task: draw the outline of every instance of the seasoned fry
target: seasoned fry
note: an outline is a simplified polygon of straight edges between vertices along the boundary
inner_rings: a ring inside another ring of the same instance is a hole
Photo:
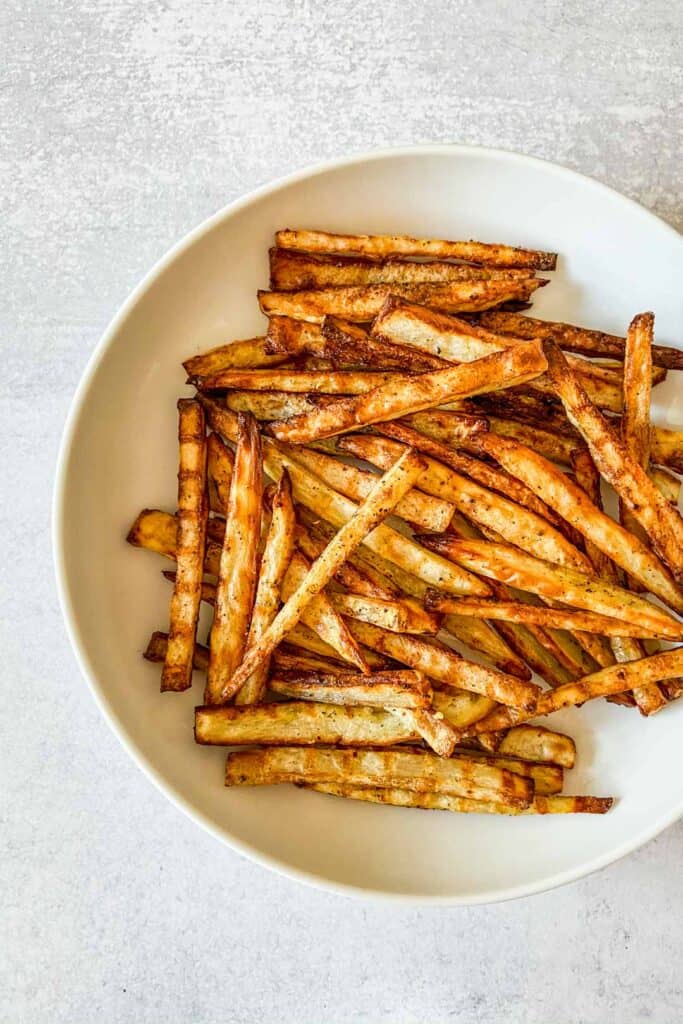
[[[537,559],[511,546],[483,541],[460,540],[450,535],[436,537],[421,537],[425,546],[481,574],[541,596],[613,618],[626,616],[654,634],[674,640],[683,638],[683,626],[661,609],[635,594],[586,574]]]
[[[647,472],[650,455],[650,421],[652,354],[652,340],[654,329],[654,313],[643,313],[634,318],[628,329],[624,357],[623,392],[623,412],[621,420],[621,439],[632,458]],[[622,525],[641,540],[645,537],[642,528],[621,498],[619,505],[619,514]],[[632,589],[639,589],[640,580],[632,574],[628,582]]]
[[[681,480],[668,471],[660,467],[649,466],[648,471],[648,475],[658,489],[674,506],[678,506],[681,490]]]
[[[443,283],[401,284],[336,287],[313,290],[289,291],[258,291],[257,295],[262,312],[267,316],[285,316],[320,324],[326,315],[334,315],[355,322],[370,322],[379,312],[390,295],[398,295],[411,302],[446,311],[476,311],[490,308],[512,300],[528,300],[533,292],[548,282],[542,279],[531,278],[524,280],[468,280]]]
[[[292,673],[273,675],[269,681],[269,687],[272,692],[298,700],[306,700],[344,705],[364,705],[388,708],[397,707],[417,709],[431,707],[432,689],[425,676],[416,671],[399,670],[372,674],[367,676],[348,672],[296,674]]]
[[[349,666],[333,648],[315,632],[301,621],[288,632],[285,639],[289,644],[293,644],[297,647],[308,653],[323,657],[327,659],[333,659],[338,662],[338,670],[349,670]],[[369,649],[361,647],[362,656],[371,669],[382,670],[386,667],[387,661]]]
[[[326,394],[357,395],[364,394],[380,386],[388,384],[393,385],[400,377],[395,373],[391,372],[344,370],[335,370],[306,372],[298,369],[287,370],[271,369],[254,369],[221,371],[209,377],[193,378],[192,382],[200,389],[204,391],[227,389],[241,389],[251,391],[281,391],[295,393],[322,392]]]
[[[493,433],[516,440],[554,462],[569,464],[571,459],[571,453],[577,449],[582,444],[573,435],[563,436],[554,432],[509,419],[488,416],[489,429]],[[475,437],[471,443],[465,443],[464,447],[472,450],[476,453],[479,449]]]
[[[415,792],[445,793],[477,799],[501,799],[519,806],[528,806],[533,796],[533,782],[507,771],[474,761],[440,758],[429,754],[394,751],[311,749],[292,747],[281,747],[271,749],[239,751],[228,754],[226,762],[225,785],[259,785],[290,782],[329,782],[360,786],[380,786],[388,788],[405,788]]]
[[[189,376],[202,376],[233,368],[253,368],[275,366],[285,362],[288,356],[280,353],[271,354],[267,346],[265,338],[258,337],[246,340],[231,342],[187,359],[182,365]]]
[[[376,339],[356,324],[331,316],[326,316],[322,322],[322,333],[325,339],[324,351],[326,356],[336,362],[369,366],[380,368],[394,367],[414,372],[425,372],[446,367],[448,363],[437,356],[417,351],[406,346],[395,344],[384,339]]]
[[[437,630],[425,627],[424,616],[413,616],[410,606],[406,602],[381,599],[354,594],[330,593],[329,598],[336,611],[351,618],[370,623],[393,632],[415,634],[435,634]]]
[[[127,542],[135,546],[148,549],[176,561],[176,545],[177,523],[176,517],[160,510],[144,509],[135,520],[126,538]],[[212,575],[217,575],[220,558],[221,546],[212,539],[207,539],[205,546],[204,571]],[[207,526],[207,536],[210,531],[213,520],[209,519]]]
[[[271,659],[271,665],[274,671],[285,672],[293,671],[302,673],[319,672],[334,673],[348,667],[330,659],[318,655],[308,654],[296,647],[285,643],[280,645],[273,653]]]
[[[570,737],[540,726],[518,725],[505,732],[497,734],[496,751],[501,754],[529,761],[553,763],[565,768],[573,768],[576,756],[575,743]],[[478,736],[480,742],[484,736]]]
[[[321,592],[347,557],[395,506],[397,502],[413,485],[425,465],[415,452],[408,450],[378,482],[370,493],[316,561],[293,595],[289,598],[257,645],[248,651],[242,664],[222,690],[224,698],[235,692],[248,676],[272,651],[301,616],[308,603]]]
[[[307,449],[297,447],[291,449],[291,456],[334,489],[356,501],[364,500],[377,482],[377,475],[340,461],[328,455]],[[396,505],[395,514],[418,526],[429,529],[433,528],[424,524],[439,522],[441,530],[446,530],[455,510],[454,504],[413,489]]]
[[[544,763],[533,763],[524,760],[497,754],[489,754],[469,749],[461,749],[453,752],[451,756],[457,758],[462,757],[502,768],[520,776],[533,780],[535,795],[552,795],[561,792],[563,784],[563,769],[557,765]]]
[[[405,789],[391,789],[375,787],[355,787],[344,784],[322,783],[305,783],[304,788],[321,793],[349,799],[401,807],[409,807],[465,813],[511,815],[585,813],[600,814],[607,813],[613,805],[613,799],[589,796],[535,796],[527,807],[521,808],[510,803],[475,800],[443,794],[423,793],[417,794]]]
[[[354,637],[366,646],[424,673],[428,677],[445,685],[481,694],[506,705],[533,709],[539,690],[534,684],[464,659],[453,650],[435,641],[428,641],[412,636],[400,636],[367,623],[349,620],[349,627]]]
[[[436,440],[458,448],[463,442],[472,440],[475,436],[488,429],[488,421],[482,416],[475,416],[465,413],[446,411],[439,409],[433,409],[427,412],[416,413],[403,417],[401,421],[421,433]]]
[[[278,248],[310,253],[334,255],[358,255],[377,260],[384,260],[396,257],[410,257],[444,259],[455,259],[487,266],[516,267],[549,270],[555,269],[558,254],[474,241],[453,241],[415,238],[402,235],[353,235],[335,234],[319,231],[285,229],[276,232],[275,241]]]
[[[643,583],[644,587],[678,610],[683,612],[683,594],[673,581],[669,572],[641,541],[605,514],[591,502],[584,490],[542,456],[511,439],[489,434],[481,436],[477,443],[484,453],[496,459],[506,470],[520,479],[540,498],[558,512],[595,547]]]
[[[544,518],[509,500],[501,494],[492,492],[430,457],[425,457],[426,468],[418,481],[420,487],[428,493],[451,502],[463,513],[478,525],[492,529],[509,542],[531,550],[539,557],[584,571],[590,571],[591,567],[586,557]],[[405,450],[405,446],[389,439],[366,435],[351,435],[338,441],[339,450],[366,460],[384,469]]]
[[[249,412],[258,420],[266,420],[283,419],[309,411],[311,407],[308,395],[294,392],[233,390],[226,394],[225,399],[226,408],[235,412]]]
[[[214,431],[207,438],[207,478],[209,507],[212,511],[225,515],[229,499],[230,485],[234,468],[234,456],[232,451]]]
[[[278,483],[272,501],[272,515],[265,541],[254,603],[254,608],[247,639],[247,649],[257,642],[275,617],[280,604],[280,590],[294,551],[296,521],[292,499],[289,475],[285,472]],[[265,692],[270,662],[266,659],[235,695],[235,704],[253,704],[261,701]]]
[[[168,633],[158,631],[154,631],[151,636],[143,656],[146,660],[156,663],[164,663],[168,645]],[[193,653],[193,668],[202,671],[206,671],[208,667],[209,655],[209,649],[195,642]]]
[[[605,356],[619,360],[624,359],[626,343],[624,338],[563,323],[544,321],[514,313],[495,311],[480,313],[476,321],[491,330],[529,340],[545,338],[552,338],[562,349],[590,356]],[[652,345],[653,365],[670,369],[683,369],[683,352],[666,346]]]
[[[439,261],[434,261],[418,263],[395,258],[381,262],[360,258],[346,257],[314,256],[276,247],[270,249],[270,288],[277,290],[315,289],[333,286],[388,284],[435,283],[466,280],[518,280],[533,277],[533,269],[485,269]]]
[[[677,582],[683,582],[683,520],[676,509],[671,506],[656,488],[640,465],[634,460],[602,414],[591,403],[559,348],[553,342],[545,342],[544,347],[548,360],[550,377],[562,400],[569,418],[581,432],[586,441],[600,473],[614,488],[626,506],[645,530],[660,558],[666,562]]]
[[[412,724],[416,728],[427,745],[437,754],[441,757],[447,758],[451,756],[456,742],[456,733],[442,714],[435,712],[428,708],[410,710],[403,708],[389,708],[390,713],[395,717],[405,720],[407,724]]]
[[[239,414],[237,447],[231,484],[225,533],[220,562],[214,616],[210,640],[210,659],[204,700],[206,704],[220,703],[226,699],[223,692],[227,682],[241,661],[245,649],[252,612],[258,572],[258,555],[263,487],[260,437],[254,419],[246,414]]]
[[[487,697],[464,690],[449,689],[442,691],[434,691],[433,696],[433,706],[437,714],[441,714],[449,725],[454,729],[464,730],[471,724],[482,718],[496,707],[496,703]]]
[[[683,473],[683,432],[653,425],[651,435],[651,458],[654,463],[669,467],[679,473]]]

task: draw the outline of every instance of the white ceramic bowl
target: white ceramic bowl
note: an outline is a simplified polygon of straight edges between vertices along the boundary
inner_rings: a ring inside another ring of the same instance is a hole
[[[174,509],[176,481],[176,397],[184,392],[181,358],[227,340],[255,335],[264,329],[254,292],[268,283],[267,251],[275,228],[291,226],[498,241],[560,251],[559,270],[534,304],[537,313],[622,333],[635,311],[656,310],[658,340],[676,344],[682,324],[683,245],[678,234],[644,209],[600,184],[554,165],[504,152],[453,146],[390,151],[340,161],[295,174],[231,204],[180,242],[147,276],[121,309],[96,349],[76,395],[64,434],[55,495],[54,540],[58,582],[66,623],[79,663],[105,716],[133,758],[179,807],[219,838],[259,862],[301,880],[346,893],[456,904],[487,902],[533,893],[576,879],[632,851],[676,819],[683,809],[683,701],[651,720],[602,701],[556,716],[552,723],[577,738],[578,766],[567,777],[570,791],[618,797],[609,815],[509,819],[376,807],[283,787],[225,790],[222,784],[224,751],[193,744],[193,706],[202,699],[197,685],[185,694],[158,694],[159,671],[140,657],[152,629],[166,627],[169,589],[161,574],[161,559],[125,544],[126,529],[141,506]],[[675,374],[656,392],[658,421],[672,425],[683,416],[674,406],[678,382]]]

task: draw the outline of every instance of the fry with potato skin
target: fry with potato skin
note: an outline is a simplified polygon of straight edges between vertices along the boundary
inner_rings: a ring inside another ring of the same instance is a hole
[[[161,691],[182,691],[191,687],[193,654],[200,605],[208,508],[206,489],[207,448],[204,411],[196,401],[181,398],[177,403],[178,417],[179,460],[176,551],[177,569],[170,606],[168,644],[161,676]]]
[[[239,413],[237,446],[229,499],[228,512],[220,562],[213,622],[210,639],[210,659],[204,700],[206,704],[220,703],[228,698],[224,692],[227,683],[243,657],[252,613],[257,578],[263,485],[262,457],[259,433],[254,418]]]
[[[310,396],[302,393],[274,391],[251,391],[238,389],[227,393],[224,400],[226,409],[236,412],[249,412],[258,420],[263,420],[267,421],[286,418],[309,411],[311,407]]]
[[[502,769],[472,761],[439,758],[427,753],[409,753],[398,750],[386,751],[316,749],[292,747],[230,752],[226,760],[225,785],[258,785],[291,782],[342,782],[346,784],[406,788],[414,792],[437,792],[482,799],[503,799],[519,806],[528,806],[533,795],[533,782]]]
[[[248,652],[242,664],[223,688],[224,699],[235,692],[261,661],[267,657],[301,616],[307,604],[320,593],[346,558],[393,508],[397,502],[413,485],[424,465],[419,456],[409,449],[378,482],[368,496],[338,533],[312,567],[293,595],[289,598],[257,645]]]
[[[241,341],[234,341],[189,358],[183,362],[183,366],[189,376],[212,374],[225,369],[252,368],[276,366],[287,360],[288,355],[270,352],[267,346],[266,339],[261,336]]]
[[[632,457],[605,418],[592,404],[568,365],[560,349],[553,342],[544,342],[544,350],[548,359],[549,375],[565,407],[568,417],[585,439],[601,475],[610,483],[648,535],[658,555],[669,567],[677,582],[683,582],[683,519],[661,494],[638,463]]]
[[[309,626],[304,623],[303,619],[287,632],[284,643],[292,644],[308,653],[330,659],[334,659],[338,663],[338,670],[349,670],[349,665],[333,647]],[[387,660],[383,658],[366,648],[362,648],[361,652],[364,660],[371,670],[384,670],[387,666]]]
[[[400,375],[394,372],[355,370],[322,370],[305,372],[299,369],[248,369],[234,370],[230,369],[219,372],[211,376],[192,378],[191,382],[203,391],[234,389],[253,391],[280,391],[296,393],[321,392],[327,394],[354,395],[364,394],[379,386],[395,383]]]
[[[168,633],[158,631],[154,631],[151,636],[143,656],[147,660],[153,663],[164,663],[168,645]],[[202,671],[206,671],[208,667],[209,655],[209,649],[195,642],[193,654],[193,668]]]
[[[541,726],[531,726],[524,724],[512,728],[505,732],[496,734],[495,752],[529,761],[553,763],[565,768],[574,768],[576,756],[576,745],[570,737]],[[481,742],[485,739],[481,734],[475,742]]]
[[[650,419],[652,359],[652,339],[654,328],[654,313],[642,313],[634,318],[628,328],[624,357],[623,390],[623,411],[620,424],[622,441],[634,460],[647,472],[650,455]],[[619,514],[621,523],[629,532],[643,540],[643,530],[626,505],[620,499]],[[628,581],[632,589],[639,589],[639,580],[631,576]]]
[[[378,422],[383,422],[440,405],[445,401],[450,401],[502,387],[508,387],[530,380],[544,372],[546,364],[538,349],[537,343],[524,343],[511,349],[495,353],[480,360],[398,381],[377,388],[367,394],[339,400],[325,407],[286,421],[272,423],[267,430],[279,440],[300,444],[323,437],[329,437]]]
[[[397,670],[363,675],[358,673],[340,672],[325,674],[320,672],[305,674],[288,672],[272,675],[269,681],[269,689],[273,692],[297,700],[306,700],[343,705],[361,705],[382,707],[431,708],[432,688],[425,676],[421,673],[409,670]]]
[[[426,629],[423,616],[413,616],[407,603],[396,600],[388,600],[354,594],[330,593],[329,599],[336,612],[348,617],[373,624],[395,633],[426,634],[434,635],[438,630],[432,628]]]
[[[444,360],[429,353],[418,352],[414,349],[382,339],[377,339],[356,324],[331,316],[324,316],[321,329],[324,340],[323,350],[326,357],[338,363],[387,368],[393,367],[412,372],[425,372],[446,367],[448,363]]]
[[[212,511],[225,515],[229,499],[230,485],[234,468],[234,456],[232,451],[214,431],[207,438],[207,479],[209,507]]]
[[[337,255],[358,255],[377,260],[382,260],[395,257],[410,257],[460,260],[486,266],[509,267],[520,267],[549,270],[555,269],[558,254],[496,244],[473,241],[454,241],[435,239],[419,239],[403,235],[361,235],[338,234],[320,231],[284,229],[276,232],[275,241],[278,248],[307,253]]]

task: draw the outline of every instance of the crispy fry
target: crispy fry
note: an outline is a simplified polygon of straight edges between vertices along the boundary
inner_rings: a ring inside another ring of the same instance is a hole
[[[607,813],[613,805],[613,799],[589,796],[535,796],[527,808],[520,808],[516,805],[503,802],[484,801],[441,794],[413,793],[406,789],[391,789],[375,787],[355,787],[344,784],[324,783],[305,783],[304,788],[321,793],[349,799],[401,807],[411,807],[452,812],[508,815],[586,813],[600,814]]]
[[[651,458],[654,463],[669,467],[679,473],[683,473],[683,431],[674,430],[653,425],[651,436]]]
[[[683,581],[683,519],[659,492],[640,465],[634,460],[602,414],[593,406],[568,365],[560,349],[553,342],[545,342],[544,347],[549,363],[549,375],[561,398],[570,419],[583,435],[601,475],[612,485],[621,499],[647,533],[657,553],[667,564],[677,582]]]
[[[154,631],[151,636],[143,656],[146,660],[156,663],[164,663],[168,645],[168,633],[158,631]],[[208,667],[209,655],[209,649],[195,642],[193,654],[193,668],[202,671],[206,671]]]
[[[473,416],[468,413],[445,411],[441,409],[433,409],[429,411],[417,413],[406,416],[401,421],[421,433],[436,440],[458,448],[462,442],[469,441],[482,432],[488,430],[488,421],[482,416]]]
[[[239,414],[237,446],[229,499],[227,521],[220,562],[214,617],[210,640],[210,658],[205,695],[205,704],[220,703],[227,698],[223,692],[227,682],[241,661],[245,649],[252,612],[258,572],[258,554],[263,486],[261,445],[256,423],[253,418],[245,414]]]
[[[569,464],[571,459],[571,453],[581,445],[573,435],[562,436],[551,431],[509,419],[488,416],[489,429],[493,433],[516,440],[554,462]],[[471,449],[475,452],[479,451],[476,438],[471,442],[465,443],[464,447]]]
[[[494,331],[530,340],[544,338],[552,338],[562,349],[590,356],[606,356],[620,360],[624,359],[626,343],[624,338],[567,324],[540,320],[514,313],[495,311],[481,313],[477,319],[482,325]],[[683,352],[671,347],[652,345],[653,365],[670,369],[683,369]]]
[[[464,730],[470,725],[484,717],[497,706],[490,698],[464,690],[450,689],[442,691],[434,691],[433,696],[433,706],[437,714],[442,714],[447,723],[454,729]]]
[[[311,407],[308,395],[294,392],[233,390],[226,394],[225,399],[226,408],[235,412],[249,412],[258,420],[270,420],[286,418],[309,411]]]
[[[309,627],[301,621],[289,631],[285,639],[288,644],[292,644],[308,653],[339,661],[338,670],[349,670],[349,666],[331,646]],[[365,662],[374,670],[383,670],[387,665],[387,660],[366,648],[359,647]]]
[[[348,672],[296,674],[292,673],[272,675],[269,681],[269,687],[273,692],[297,700],[306,700],[344,705],[364,705],[388,708],[397,707],[417,709],[431,707],[432,689],[425,676],[418,672],[405,670],[376,673],[368,676]]]
[[[401,787],[416,792],[446,793],[480,799],[503,799],[519,806],[528,806],[533,796],[533,782],[500,768],[462,759],[443,759],[429,754],[392,751],[342,750],[282,747],[272,749],[240,751],[227,754],[225,785],[259,785],[289,782],[333,782],[359,786]]]
[[[425,372],[446,367],[448,363],[439,357],[382,339],[376,339],[356,324],[331,316],[326,316],[322,322],[322,333],[325,340],[324,352],[327,357],[338,363],[352,365],[352,364],[384,368],[393,367],[414,372]]]
[[[253,368],[275,366],[286,361],[288,355],[279,353],[271,354],[268,349],[265,338],[258,337],[242,341],[236,341],[217,347],[198,355],[189,358],[182,364],[189,376],[213,374],[222,370],[242,368],[248,367]]]
[[[273,653],[271,659],[271,666],[274,671],[288,672],[292,671],[304,673],[313,672],[337,672],[349,666],[343,666],[340,662],[317,655],[309,654],[299,648],[285,643],[280,645]]]
[[[623,412],[621,420],[621,438],[632,458],[647,472],[650,455],[650,415],[652,359],[652,338],[654,330],[654,313],[643,313],[634,318],[628,329],[624,357],[623,392]],[[642,528],[622,500],[619,501],[619,514],[621,523],[629,532],[642,540],[645,536]],[[632,574],[629,578],[630,587],[638,591],[640,580]]]
[[[412,710],[401,708],[389,708],[390,713],[397,718],[406,720],[406,724],[412,724],[416,728],[427,745],[437,754],[441,757],[447,758],[451,756],[456,742],[456,735],[452,727],[445,719],[443,715],[428,708]]]
[[[365,622],[349,621],[349,628],[357,640],[374,650],[421,672],[444,685],[482,694],[507,705],[532,709],[535,705],[538,689],[534,684],[464,659],[453,650],[435,641],[428,641],[412,636],[400,636]]]
[[[390,295],[398,295],[409,301],[441,310],[454,312],[484,310],[518,298],[524,302],[540,287],[548,282],[542,279],[533,278],[524,280],[470,280],[442,283],[373,285],[353,287],[335,287],[313,290],[289,291],[257,291],[261,311],[267,316],[285,316],[320,324],[326,315],[333,315],[355,322],[370,322],[379,312]]]
[[[272,515],[265,540],[252,616],[247,639],[247,649],[257,642],[275,617],[280,604],[280,590],[294,550],[296,521],[291,494],[291,486],[288,474],[284,472],[278,483],[272,501]],[[255,704],[263,700],[270,662],[266,659],[235,695],[235,704]]]
[[[400,376],[393,372],[364,371],[356,370],[336,370],[307,372],[297,369],[286,370],[274,369],[247,369],[222,371],[209,377],[196,377],[191,381],[202,391],[229,389],[236,389],[252,391],[280,391],[296,393],[321,392],[328,394],[355,395],[364,394],[382,385],[394,384]]]
[[[683,594],[673,581],[669,572],[641,541],[605,514],[591,502],[584,490],[542,456],[511,439],[490,434],[481,436],[478,445],[488,455],[494,458],[507,470],[523,481],[536,495],[553,508],[602,552],[642,582],[644,586],[679,611],[683,611]]]
[[[571,768],[575,765],[576,751],[575,743],[570,737],[540,726],[518,725],[505,732],[497,734],[496,752],[529,761],[554,763],[565,768]]]
[[[321,592],[347,557],[394,507],[413,485],[424,465],[420,457],[409,449],[377,483],[370,493],[316,561],[293,595],[289,598],[257,645],[248,652],[242,664],[223,688],[224,699],[237,689],[251,673],[272,651],[301,616],[308,603]]]
[[[648,471],[648,475],[658,489],[675,507],[678,506],[681,490],[681,480],[673,474],[663,468],[654,466],[649,466]]]
[[[471,650],[483,655],[499,670],[523,680],[529,680],[532,675],[524,660],[511,645],[504,640],[487,621],[450,614],[444,617],[443,630]]]
[[[232,451],[214,431],[207,438],[207,478],[209,507],[212,511],[225,515],[228,504],[231,480],[234,468],[234,456]]]
[[[381,262],[360,258],[346,257],[314,256],[276,247],[270,249],[270,288],[278,290],[315,289],[334,286],[385,284],[438,283],[466,280],[518,280],[533,277],[533,269],[484,269],[439,261],[424,262],[418,263],[395,258]]]
[[[425,457],[426,469],[418,481],[420,487],[428,493],[451,502],[464,514],[479,525],[493,529],[509,542],[534,552],[538,556],[560,564],[590,571],[591,567],[585,556],[545,519],[533,512],[484,487],[432,458]],[[344,437],[338,444],[339,449],[384,468],[398,457],[406,447],[392,440],[366,435]]]
[[[533,780],[535,795],[553,795],[561,792],[563,785],[563,769],[557,765],[545,763],[534,763],[524,760],[498,754],[490,754],[470,749],[462,749],[453,751],[452,756],[456,758],[465,758],[481,762],[507,770],[526,778]]]
[[[555,269],[557,254],[473,241],[453,241],[415,238],[402,235],[353,235],[335,234],[319,231],[285,229],[277,232],[275,238],[276,244],[279,248],[303,252],[333,255],[358,255],[377,260],[384,260],[395,257],[410,257],[461,260],[486,266],[515,267],[550,270]]]
[[[336,611],[343,615],[379,626],[393,632],[415,634],[436,634],[434,628],[425,628],[424,616],[413,616],[410,606],[406,602],[381,599],[354,594],[330,593],[329,598]]]
[[[132,545],[153,551],[175,561],[176,555],[176,545],[177,523],[176,517],[163,511],[152,509],[144,509],[138,516],[130,529],[126,539]],[[204,571],[212,575],[217,575],[220,558],[221,546],[212,539],[207,539],[205,546]],[[207,527],[207,535],[213,521],[209,520]]]
[[[484,575],[546,598],[611,617],[636,619],[645,628],[655,634],[675,641],[683,636],[683,626],[661,609],[635,594],[586,574],[537,559],[511,546],[483,541],[460,540],[450,535],[436,537],[422,537],[422,542],[428,547]]]

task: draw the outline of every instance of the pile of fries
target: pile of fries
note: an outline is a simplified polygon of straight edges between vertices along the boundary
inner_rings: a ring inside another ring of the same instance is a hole
[[[162,664],[162,691],[189,689],[194,669],[206,677],[203,705],[195,709],[196,742],[240,748],[227,753],[226,786],[290,783],[336,796],[401,806],[496,814],[606,812],[612,798],[559,795],[576,755],[572,738],[530,721],[599,697],[652,716],[683,692],[683,628],[683,521],[677,508],[683,464],[683,434],[650,424],[650,392],[670,371],[683,369],[683,352],[653,344],[654,316],[647,312],[634,317],[625,338],[523,315],[535,290],[549,282],[536,272],[555,268],[555,254],[491,244],[286,230],[277,232],[270,255],[271,289],[257,295],[268,324],[266,336],[228,343],[183,363],[197,395],[179,400],[179,479],[177,511],[143,510],[129,532],[128,541],[174,560],[168,633],[154,633],[144,656]],[[214,607],[207,647],[195,641],[201,601]],[[602,511],[601,480],[619,497],[618,521]]]

